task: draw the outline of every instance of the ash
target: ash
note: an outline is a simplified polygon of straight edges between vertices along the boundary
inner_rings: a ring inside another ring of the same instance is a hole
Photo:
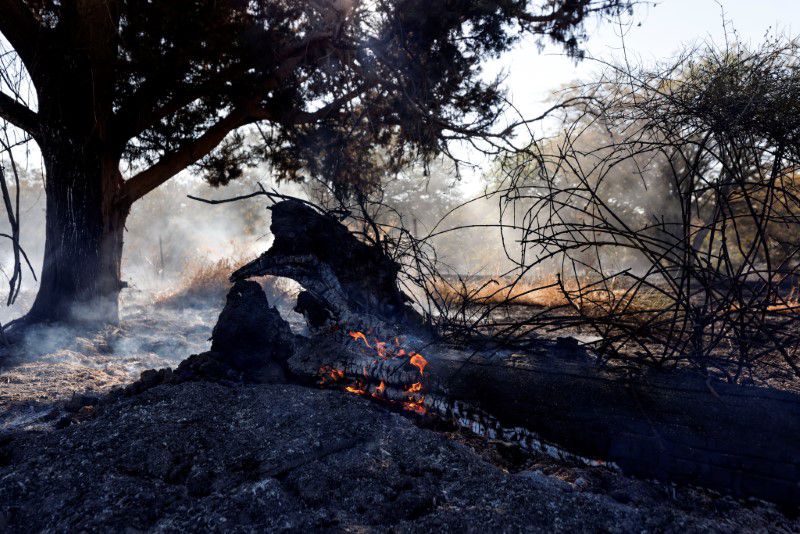
[[[707,492],[636,480],[602,467],[589,467],[526,452],[501,441],[482,439],[457,428],[436,426],[411,414],[398,414],[381,404],[336,391],[282,384],[226,385],[202,381],[161,385],[132,396],[103,397],[108,390],[130,383],[145,369],[174,366],[189,354],[204,351],[221,304],[212,298],[205,305],[152,307],[142,295],[127,295],[120,325],[92,332],[55,328],[30,333],[23,344],[6,359],[0,380],[0,531],[277,531],[342,530],[411,532],[423,527],[444,531],[706,531],[800,529],[800,524],[766,503],[743,503]],[[68,412],[71,425],[61,425]]]

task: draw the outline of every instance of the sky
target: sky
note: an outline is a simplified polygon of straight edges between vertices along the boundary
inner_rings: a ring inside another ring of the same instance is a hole
[[[730,31],[734,30],[743,41],[758,44],[766,34],[778,32],[791,37],[800,35],[800,0],[660,0],[654,8],[652,4],[639,6],[632,17],[625,16],[621,21],[593,21],[587,25],[588,41],[585,47],[588,56],[607,61],[623,61],[625,52],[631,62],[651,63],[673,57],[684,47],[710,40],[724,45],[723,11]],[[543,109],[553,90],[578,79],[585,79],[600,68],[598,63],[589,59],[578,63],[567,57],[556,46],[549,46],[541,52],[530,38],[486,68],[488,74],[504,71],[508,77],[506,81],[510,99],[516,107],[528,116],[538,115]]]
[[[623,64],[626,57],[631,64],[650,65],[673,58],[686,47],[707,43],[724,46],[726,32],[735,32],[741,41],[756,46],[767,36],[800,37],[800,0],[661,0],[655,1],[641,0],[632,16],[625,15],[620,19],[594,19],[586,25],[587,40],[584,44],[586,59],[577,61],[564,55],[562,48],[551,44],[542,49],[533,38],[526,39],[501,57],[486,64],[483,69],[487,80],[503,74],[508,98],[516,111],[503,118],[503,124],[519,120],[519,115],[528,119],[539,116],[553,104],[554,92],[577,81],[594,79],[603,68],[602,62]],[[463,170],[459,187],[466,196],[478,194],[485,185],[485,173],[492,166],[492,162],[467,145],[452,148],[459,158],[475,164],[477,168]],[[548,133],[558,122],[541,122],[532,128],[535,136]]]

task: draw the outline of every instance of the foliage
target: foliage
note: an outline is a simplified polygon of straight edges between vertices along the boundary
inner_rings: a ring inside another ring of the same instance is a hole
[[[44,98],[64,85],[72,93],[85,87],[86,94],[73,103],[78,109],[93,91],[96,117],[103,117],[108,145],[141,172],[129,182],[145,182],[124,193],[137,198],[185,167],[195,163],[215,185],[237,178],[244,163],[266,158],[281,176],[292,179],[304,171],[341,187],[375,185],[388,169],[396,169],[412,156],[428,157],[447,148],[447,141],[486,135],[503,105],[499,84],[481,79],[481,61],[507,49],[525,33],[546,36],[578,55],[584,19],[594,13],[612,13],[628,6],[624,0],[548,0],[537,2],[514,0],[497,2],[405,0],[274,0],[261,2],[188,0],[161,2],[131,0],[107,2],[101,7],[48,0],[3,0],[0,5],[0,30],[24,63],[33,83]],[[43,98],[38,115],[2,98],[0,115],[47,142],[41,130],[54,128]],[[259,122],[262,143],[249,148],[235,130]]]

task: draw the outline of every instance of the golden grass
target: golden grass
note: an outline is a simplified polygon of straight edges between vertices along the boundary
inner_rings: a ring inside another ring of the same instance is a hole
[[[613,283],[607,285],[593,284],[587,279],[571,281],[560,285],[555,276],[545,278],[515,281],[501,278],[486,280],[450,281],[438,279],[429,285],[429,290],[440,302],[449,307],[464,305],[512,305],[548,308],[571,307],[583,312],[595,314],[616,310],[628,313],[646,313],[661,310],[673,303],[668,297],[653,289],[640,289],[633,297],[628,290]]]
[[[212,299],[218,299],[226,294],[231,285],[228,279],[231,273],[244,263],[244,260],[235,261],[226,257],[215,262],[205,262],[198,260],[187,265],[184,270],[184,274],[176,288],[157,294],[154,300],[156,304],[169,305],[182,305],[202,303]]]
[[[209,303],[222,303],[232,284],[229,280],[231,274],[253,258],[238,257],[234,259],[225,258],[212,262],[205,261],[199,258],[188,264],[184,270],[184,276],[175,284],[175,288],[156,294],[153,302],[158,305],[175,306],[180,307],[202,305]],[[265,292],[270,305],[288,305],[297,295],[297,285],[288,279],[267,276],[259,281]]]

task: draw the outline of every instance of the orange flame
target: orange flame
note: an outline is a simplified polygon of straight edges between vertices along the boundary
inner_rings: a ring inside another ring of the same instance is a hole
[[[410,393],[414,393],[419,392],[422,390],[422,382],[418,382],[413,384],[407,389],[406,388],[406,392]]]
[[[412,353],[409,362],[410,363],[415,366],[420,370],[420,374],[423,375],[424,373],[424,369],[428,363],[426,359],[421,355],[417,353]]]
[[[407,351],[400,347],[400,341],[396,336],[390,343],[374,339],[374,346],[369,343],[365,334],[359,331],[348,331],[349,336],[356,341],[361,340],[367,348],[373,349],[378,357],[385,359],[390,357],[407,358],[409,363],[419,369],[420,375],[424,375],[424,369],[429,363],[421,354],[411,351]],[[423,390],[423,385],[421,381],[410,385],[405,390],[408,399],[402,402],[402,407],[406,410],[422,415],[426,414],[427,410],[424,404],[425,397],[420,395]],[[347,392],[359,395],[370,396],[374,398],[384,398],[386,387],[385,381],[381,381],[378,387],[366,386],[360,380],[344,388]],[[345,376],[343,371],[326,367],[320,370],[323,384],[329,375],[335,381],[342,380]],[[361,371],[365,377],[369,378],[367,370],[365,366]]]
[[[335,382],[340,380],[344,378],[345,374],[343,370],[336,369],[326,365],[323,365],[319,370],[319,384],[323,385],[329,382]]]
[[[343,378],[344,378],[344,371],[337,369],[331,369],[330,373],[329,373],[331,377],[335,380],[339,380]]]
[[[349,331],[349,336],[355,340],[362,340],[364,343],[368,348],[372,348],[369,343],[364,333],[357,331]]]
[[[408,401],[403,403],[403,407],[407,410],[412,411],[420,415],[424,415],[426,413],[426,409],[424,405],[424,397],[418,401],[414,402],[415,401]]]

